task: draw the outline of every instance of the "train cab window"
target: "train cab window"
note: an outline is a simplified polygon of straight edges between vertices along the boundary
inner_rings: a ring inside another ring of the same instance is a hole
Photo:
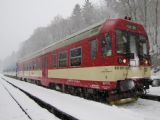
[[[91,49],[90,53],[91,59],[95,59],[97,55],[98,47],[98,41],[96,40],[92,40],[91,43]]]
[[[138,52],[140,56],[141,57],[142,57],[148,54],[147,47],[147,38],[143,37],[145,36],[140,35],[139,38],[139,45],[138,43],[139,47],[138,45],[139,50],[138,48],[139,51]]]
[[[67,58],[68,54],[67,56],[67,51],[63,51],[65,52],[60,52],[59,55],[59,62],[58,60],[59,64],[59,67],[67,67],[68,64],[67,61],[68,63]]]
[[[56,68],[57,66],[57,55],[55,54],[53,54],[53,67]]]
[[[102,41],[102,50],[103,56],[111,56],[112,54],[112,45],[110,33],[109,35],[108,33]]]
[[[72,49],[70,51],[70,65],[73,66],[80,66],[82,61],[82,48],[80,47]]]
[[[127,48],[126,50],[127,39],[127,35],[125,34],[126,33],[120,30],[116,30],[116,45],[117,53],[121,54],[125,54],[127,51],[126,52]]]

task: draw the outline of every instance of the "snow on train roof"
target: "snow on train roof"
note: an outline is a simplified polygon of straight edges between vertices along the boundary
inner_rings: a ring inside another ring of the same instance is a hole
[[[89,37],[94,35],[98,34],[103,23],[105,23],[106,19],[102,21],[88,27],[78,32],[72,34],[68,36],[63,39],[53,43],[50,45],[46,47],[31,54],[21,59],[19,59],[19,62],[21,62],[25,61],[29,59],[31,59],[38,56],[43,55],[48,52],[51,51],[52,51],[60,47],[62,47],[66,45],[68,45],[75,42],[79,41],[89,36]]]

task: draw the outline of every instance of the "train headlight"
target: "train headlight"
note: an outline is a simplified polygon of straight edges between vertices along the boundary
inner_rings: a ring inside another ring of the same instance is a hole
[[[147,66],[149,62],[148,61],[148,60],[145,60],[144,62]]]
[[[127,62],[127,60],[125,59],[123,59],[123,63],[126,64]]]
[[[118,61],[119,64],[126,64],[127,63],[127,59],[123,58],[119,58]]]

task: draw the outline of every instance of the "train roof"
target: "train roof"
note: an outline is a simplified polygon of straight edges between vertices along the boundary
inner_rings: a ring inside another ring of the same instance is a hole
[[[37,51],[27,56],[20,59],[19,58],[19,62],[21,62],[25,61],[29,59],[31,59],[38,56],[46,54],[46,53],[54,50],[60,47],[62,47],[66,45],[68,45],[81,40],[85,38],[90,37],[99,33],[101,28],[102,24],[105,23],[106,20],[104,20],[102,21],[97,23],[86,28],[82,30],[67,36],[64,38],[58,41],[54,42],[51,44],[45,47],[44,48]]]
[[[62,47],[66,45],[73,44],[71,43],[77,42],[88,37],[90,37],[98,34],[100,31],[104,23],[107,21],[114,21],[114,26],[119,20],[122,21],[122,20],[125,21],[123,20],[125,19],[108,19],[106,20],[106,19],[102,21],[92,25],[80,31],[67,36],[64,38],[56,42],[54,42],[51,44],[45,47],[44,48],[33,53],[20,59],[19,58],[19,62],[22,62],[33,58],[36,57],[43,55],[51,51],[53,51],[58,48]],[[126,22],[127,21],[129,20],[125,20]],[[133,20],[132,22],[134,23]]]

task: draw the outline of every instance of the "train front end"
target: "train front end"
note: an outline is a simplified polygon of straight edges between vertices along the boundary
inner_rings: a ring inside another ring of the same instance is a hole
[[[122,19],[115,21],[114,20],[113,39],[112,43],[114,43],[113,47],[114,65],[115,66],[114,71],[112,75],[117,84],[116,89],[108,91],[108,101],[111,103],[115,104],[124,103],[132,101],[137,100],[137,98],[144,94],[146,94],[146,90],[150,88],[148,87],[154,83],[150,80],[151,72],[151,68],[150,70],[151,64],[151,59],[149,53],[149,41],[146,33],[142,25],[133,22],[129,20],[120,20]],[[156,83],[159,84],[159,82]]]

